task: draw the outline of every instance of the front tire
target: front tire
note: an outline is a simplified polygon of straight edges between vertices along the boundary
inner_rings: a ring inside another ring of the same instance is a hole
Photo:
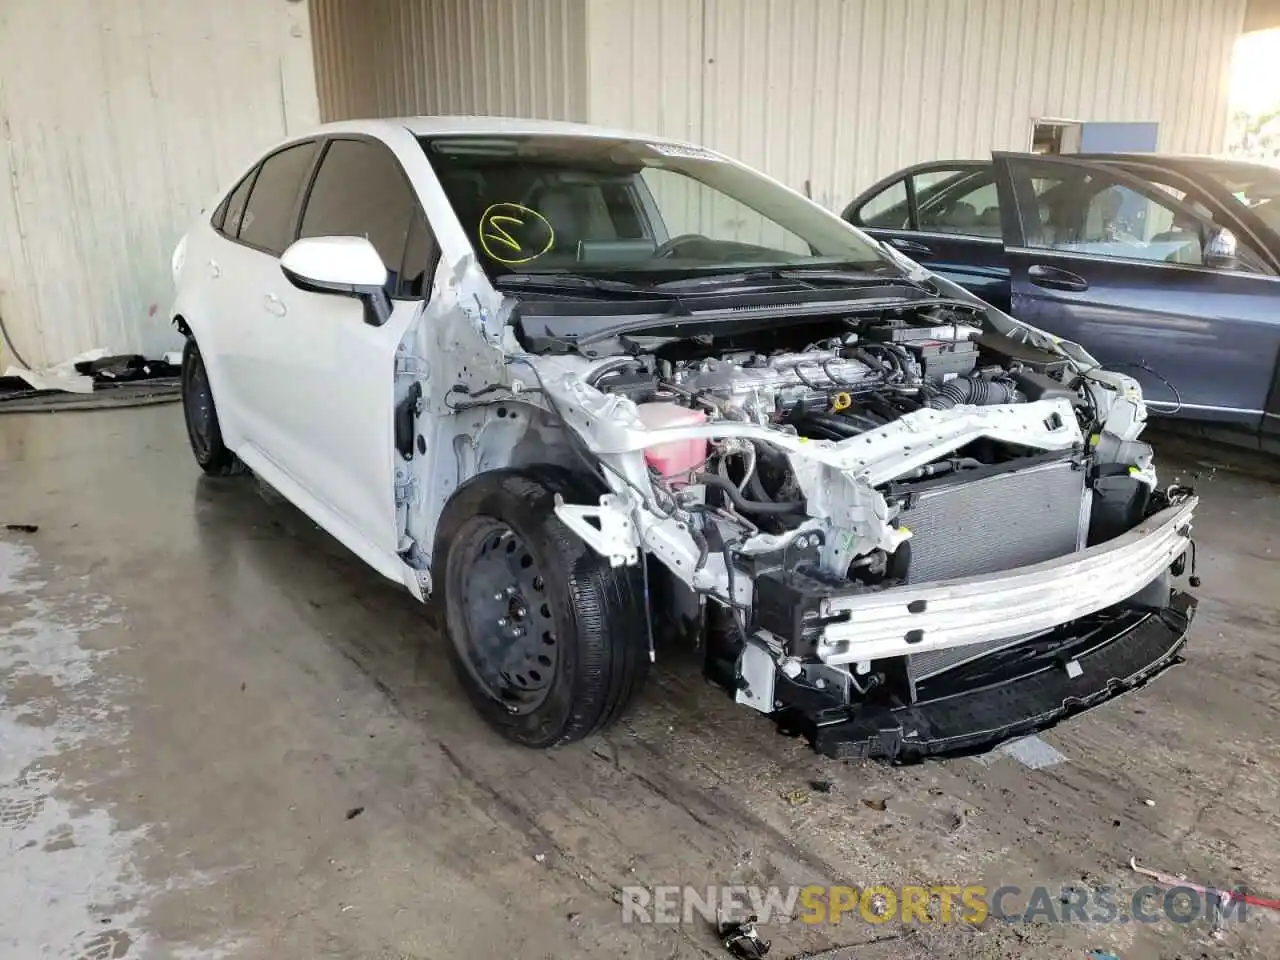
[[[509,740],[540,749],[581,739],[611,723],[625,711],[641,688],[648,668],[648,642],[640,567],[614,567],[571,532],[554,514],[554,493],[570,490],[551,473],[537,476],[506,470],[479,475],[461,488],[445,508],[437,531],[434,549],[440,605],[455,671],[481,715]]]
[[[212,476],[229,476],[244,473],[247,467],[224,444],[206,368],[195,340],[188,337],[183,352],[181,374],[181,391],[184,413],[189,440],[195,459],[205,473]]]

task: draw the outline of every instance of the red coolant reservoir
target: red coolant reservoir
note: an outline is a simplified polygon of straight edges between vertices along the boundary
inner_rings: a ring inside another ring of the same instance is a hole
[[[645,449],[645,460],[664,478],[668,479],[686,474],[702,465],[707,458],[708,441],[704,438],[656,444]],[[693,409],[671,402],[656,401],[638,404],[638,414],[645,426],[650,429],[698,425],[706,423],[706,415],[702,410]]]

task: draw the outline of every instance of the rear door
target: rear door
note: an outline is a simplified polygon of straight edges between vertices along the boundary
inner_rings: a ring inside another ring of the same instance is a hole
[[[216,398],[220,408],[227,407],[235,426],[237,438],[265,451],[276,451],[283,441],[275,416],[272,381],[276,374],[275,362],[262,345],[272,339],[290,286],[280,270],[279,258],[294,236],[301,193],[317,156],[318,142],[309,140],[285,146],[266,157],[253,175],[242,211],[234,197],[223,224],[224,241],[208,265],[216,291],[216,361],[219,367],[217,382],[224,392]]]
[[[1238,260],[1227,268],[1209,266],[1205,258],[1205,243],[1214,227],[1231,225],[1227,216],[1192,199],[1165,176],[1163,182],[1097,162],[1012,154],[994,154],[995,175],[1000,192],[1013,315],[1057,335],[1077,341],[1106,366],[1135,377],[1141,383],[1149,406],[1164,414],[1257,427],[1264,411],[1280,340],[1280,328],[1274,320],[1280,290],[1273,270],[1241,241]]]
[[[937,273],[958,284],[1001,309],[1008,310],[1008,270],[1004,260],[998,190],[990,164],[977,162],[952,162],[915,166],[877,184],[858,198],[845,210],[845,219]]]

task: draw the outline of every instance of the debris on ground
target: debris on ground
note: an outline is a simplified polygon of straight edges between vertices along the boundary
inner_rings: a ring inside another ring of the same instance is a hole
[[[864,797],[861,802],[867,807],[873,810],[880,811],[886,810],[887,806],[887,798],[881,797]]]
[[[724,921],[719,924],[719,934],[722,938],[726,949],[735,957],[745,960],[759,960],[767,955],[771,947],[771,941],[761,940],[755,925],[758,918],[753,915],[743,922]]]
[[[349,809],[346,813],[346,819],[351,820],[363,813],[365,808],[362,806],[357,806]]]
[[[546,858],[546,854],[542,852],[537,852],[539,853],[535,853],[533,858],[536,862],[541,863],[545,862]]]
[[[33,533],[38,532],[39,528],[38,524],[24,523],[4,523],[5,530],[10,532]]]
[[[30,368],[26,365],[9,365],[0,376],[0,413],[15,413],[139,406],[180,399],[179,366],[171,362],[171,354],[157,360],[137,354],[111,354],[104,347],[88,351],[61,363],[41,368]]]
[[[1143,801],[1144,805],[1150,807],[1154,807],[1156,804],[1155,799],[1148,798]]]
[[[783,791],[780,795],[790,806],[794,807],[802,805],[808,802],[810,796],[808,791],[803,789],[788,791]]]
[[[1215,912],[1215,932],[1220,931],[1225,909],[1231,902],[1238,900],[1246,904],[1280,911],[1280,899],[1265,898],[1239,891],[1208,887],[1189,881],[1183,874],[1169,874],[1143,867],[1136,861],[1136,857],[1130,857],[1129,867],[1136,873],[1150,878],[1160,885],[1168,887],[1184,887],[1207,897],[1216,897]]]
[[[834,787],[834,783],[829,780],[811,780],[809,784],[810,789],[817,793],[826,794],[831,792]]]
[[[78,355],[64,362],[39,369],[29,369],[19,366],[9,366],[4,372],[4,377],[21,379],[36,390],[45,390],[81,393],[91,393],[94,388],[93,377],[77,372],[76,364],[93,362],[107,356],[108,350],[99,348]]]

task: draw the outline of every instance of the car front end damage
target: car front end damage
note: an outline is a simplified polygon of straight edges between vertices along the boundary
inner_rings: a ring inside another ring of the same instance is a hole
[[[1046,725],[1147,681],[1178,659],[1196,601],[1172,586],[1194,554],[1190,527],[1197,500],[1186,488],[1157,489],[1150,448],[1138,439],[1146,416],[1138,386],[1129,378],[1103,371],[1083,353],[999,316],[1000,330],[944,303],[889,322],[845,319],[850,332],[805,345],[793,342],[799,331],[743,332],[731,351],[707,337],[699,345],[656,338],[654,351],[585,358],[581,349],[519,354],[510,369],[597,461],[608,492],[592,503],[559,501],[555,512],[569,528],[614,565],[645,564],[651,636],[686,636],[705,646],[707,672],[735,697],[834,757],[908,759],[979,748]],[[522,343],[540,343],[527,310]]]

